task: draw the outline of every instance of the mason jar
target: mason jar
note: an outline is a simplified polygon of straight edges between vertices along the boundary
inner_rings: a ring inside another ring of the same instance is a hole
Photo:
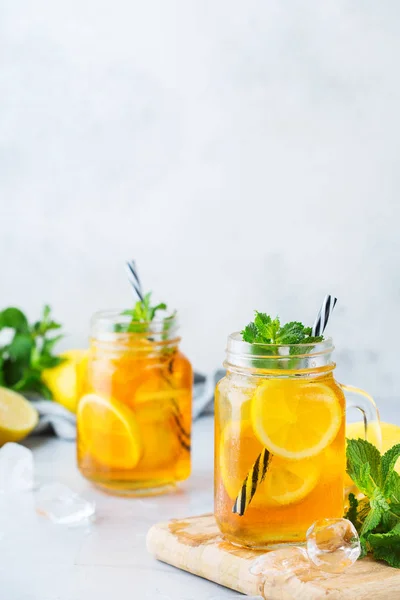
[[[96,485],[112,493],[126,495],[146,495],[166,492],[189,476],[191,467],[192,368],[189,361],[179,350],[178,324],[175,315],[145,323],[131,323],[130,317],[117,311],[105,311],[95,314],[92,320],[87,376],[83,395],[79,401],[77,413],[77,456],[79,469],[84,476]]]
[[[334,378],[333,343],[330,338],[318,343],[303,345],[281,345],[251,344],[243,341],[240,333],[234,333],[229,337],[225,364],[227,374],[217,385],[215,403],[215,515],[217,523],[225,538],[234,543],[250,547],[265,548],[271,544],[304,541],[307,529],[317,518],[341,518],[344,512],[345,438],[346,394],[351,396],[347,401],[347,407],[354,406],[363,411],[367,437],[379,446],[380,442],[379,418],[373,399],[364,391],[338,383]]]

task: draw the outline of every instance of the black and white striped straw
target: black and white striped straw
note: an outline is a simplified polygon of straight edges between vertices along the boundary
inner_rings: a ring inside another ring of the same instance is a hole
[[[318,336],[323,335],[325,329],[328,323],[330,317],[333,311],[337,301],[337,298],[330,295],[326,295],[324,299],[316,319],[312,328],[312,336]]]
[[[137,271],[136,265],[134,259],[126,262],[128,277],[129,281],[140,300],[143,301],[143,294],[141,282],[139,277]]]

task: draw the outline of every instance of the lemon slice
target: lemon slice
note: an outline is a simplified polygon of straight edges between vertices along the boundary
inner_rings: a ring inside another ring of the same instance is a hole
[[[94,394],[88,394],[83,396],[78,405],[77,420],[80,442],[95,460],[107,467],[121,469],[134,469],[140,460],[141,450],[140,433],[136,418],[132,410],[120,402],[114,399],[110,399]]]
[[[10,442],[18,442],[29,434],[37,424],[38,420],[38,414],[35,408],[21,395],[8,389],[0,387],[0,445]]]
[[[255,435],[250,421],[230,421],[224,428],[221,435],[219,445],[219,464],[221,476],[226,492],[232,500],[235,500],[248,473],[252,467],[255,460],[262,450],[263,446],[258,440]]]
[[[270,461],[264,481],[260,483],[251,504],[251,508],[260,508],[291,504],[301,501],[313,490],[317,483],[320,472],[320,465],[318,460],[310,459],[290,461],[274,456]],[[227,424],[222,433],[219,446],[219,462],[221,477],[226,491],[233,502],[236,498],[246,477],[263,447],[256,437],[250,421],[236,421]]]
[[[258,387],[253,397],[251,409],[251,419],[254,431],[259,441],[273,454],[280,457],[295,460],[313,457],[318,454],[334,440],[340,428],[342,421],[342,410],[337,397],[332,389],[322,383],[302,383],[297,380],[267,380]]]
[[[283,460],[277,457],[273,457],[270,464],[264,481],[260,484],[253,501],[253,506],[258,507],[261,505],[273,506],[274,505],[286,505],[300,502],[303,499],[314,489],[317,483],[320,472],[318,463],[314,460],[308,459],[292,461]]]

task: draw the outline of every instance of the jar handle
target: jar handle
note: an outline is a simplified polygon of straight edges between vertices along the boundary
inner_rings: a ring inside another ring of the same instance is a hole
[[[357,408],[362,413],[363,417],[365,433],[365,439],[374,444],[381,452],[382,440],[379,413],[376,405],[371,395],[365,391],[351,385],[339,384],[346,396],[346,404],[347,408],[352,407]],[[352,397],[348,398],[347,394],[357,396],[357,398]]]

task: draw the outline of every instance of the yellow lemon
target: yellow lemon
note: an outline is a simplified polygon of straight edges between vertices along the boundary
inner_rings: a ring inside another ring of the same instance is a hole
[[[77,423],[80,441],[82,445],[96,461],[109,468],[122,469],[133,469],[139,461],[141,454],[141,447],[139,427],[134,413],[130,408],[114,399],[110,399],[94,394],[87,394],[81,398],[78,406]]]
[[[292,504],[300,501],[308,495],[316,486],[320,472],[319,461],[309,459],[292,461],[273,456],[269,463],[267,472],[264,481],[259,484],[251,505],[254,508]],[[227,493],[234,502],[246,477],[263,447],[254,434],[251,421],[230,422],[222,432],[220,443],[220,464],[221,476]]]
[[[8,389],[0,387],[0,446],[8,442],[17,442],[26,437],[34,428],[37,424],[38,420],[38,414],[35,408],[21,395]]]
[[[342,412],[340,404],[334,392],[327,386],[318,382],[310,383],[290,379],[284,380],[267,380],[256,389],[252,400],[251,411],[251,418],[253,429],[259,441],[274,455],[291,460],[298,460],[312,457],[318,454],[332,442],[338,433],[342,420]]]
[[[63,363],[56,367],[51,369],[46,369],[42,374],[42,379],[52,392],[53,399],[72,412],[76,412],[77,402],[86,372],[88,350],[68,350],[59,356],[66,359]]]

